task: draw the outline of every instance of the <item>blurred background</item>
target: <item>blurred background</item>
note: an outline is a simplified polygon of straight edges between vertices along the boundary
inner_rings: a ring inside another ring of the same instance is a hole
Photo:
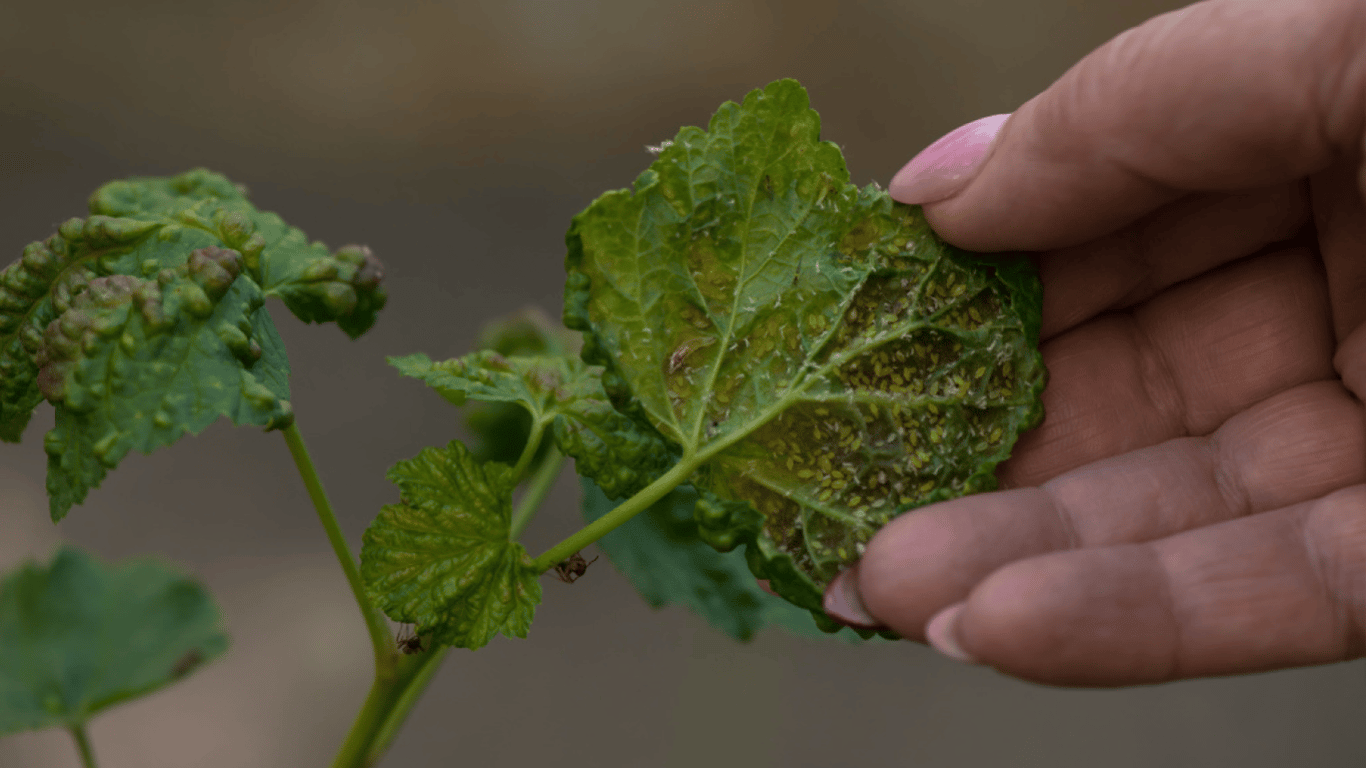
[[[655,3],[621,0],[446,2],[128,0],[124,3],[0,4],[0,233],[1,265],[84,209],[85,197],[106,179],[209,167],[249,186],[255,202],[331,245],[367,242],[387,264],[390,305],[373,331],[353,344],[334,328],[304,327],[272,307],[293,360],[294,408],[353,545],[381,505],[397,498],[382,473],[392,463],[459,434],[458,415],[437,396],[389,371],[382,357],[421,350],[441,358],[468,352],[483,320],[533,303],[559,315],[564,233],[571,217],[603,190],[625,186],[651,161],[645,150],[687,124],[703,125],[717,105],[781,76],[800,78],[824,120],[824,136],[843,146],[856,183],[885,182],[914,153],[950,128],[983,115],[1012,111],[1096,45],[1180,0],[949,0]],[[600,564],[572,588],[551,579],[530,638],[451,654],[383,764],[391,766],[849,766],[1361,766],[1365,760],[1366,667],[1362,663],[1113,691],[1052,690],[950,662],[913,643],[848,644],[766,633],[747,646],[729,641],[679,609],[649,610],[620,575]],[[279,435],[219,426],[152,456],[133,455],[57,527],[47,519],[41,439],[52,419],[45,405],[19,446],[0,445],[0,569],[49,554],[64,539],[111,558],[155,553],[198,575],[222,603],[233,645],[227,657],[175,686],[95,720],[91,735],[103,768],[319,766],[328,764],[370,685],[370,656],[363,626]],[[78,765],[67,735],[49,732],[0,739],[0,766],[19,768]],[[578,527],[576,486],[565,477],[527,536],[534,552]]]

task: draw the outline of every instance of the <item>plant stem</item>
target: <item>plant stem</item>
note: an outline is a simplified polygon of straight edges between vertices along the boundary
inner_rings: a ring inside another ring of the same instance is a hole
[[[400,657],[394,668],[394,674],[387,676],[377,675],[366,699],[333,763],[333,768],[366,768],[375,764],[392,741],[402,723],[433,676],[449,647],[441,647],[419,655]]]
[[[540,446],[542,436],[544,431],[545,423],[541,421],[535,421],[532,426],[522,453],[512,471],[513,483],[520,483],[524,475],[529,468]]]
[[[645,488],[602,517],[568,537],[535,559],[531,567],[539,573],[543,573],[626,522],[666,495],[675,487],[687,480],[704,459],[699,456],[684,459]]]
[[[96,762],[94,756],[93,751],[83,724],[78,724],[71,727],[69,731],[76,743],[80,756],[83,768],[96,768]]]
[[[549,493],[566,459],[553,445],[548,451],[541,465],[531,479],[530,484],[519,501],[511,519],[509,539],[515,541],[525,528]]]
[[[440,646],[423,653],[417,669],[401,691],[376,731],[367,751],[366,756],[367,764],[373,765],[381,758],[396,736],[399,729],[436,672],[445,655],[451,650],[451,646]]]
[[[367,625],[375,657],[377,684],[387,670],[392,670],[397,652],[385,618],[370,600],[364,588],[356,561],[350,551],[301,435],[295,424],[291,424],[283,433],[291,454],[335,554],[343,570]]]

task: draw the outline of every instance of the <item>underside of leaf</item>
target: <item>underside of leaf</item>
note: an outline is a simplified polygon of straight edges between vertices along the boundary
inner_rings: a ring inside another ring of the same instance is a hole
[[[1041,291],[1033,267],[1021,256],[978,257],[945,244],[931,232],[918,208],[895,203],[879,189],[852,187],[838,148],[819,139],[819,120],[800,84],[781,80],[717,111],[707,131],[685,127],[631,189],[607,193],[576,218],[568,236],[565,325],[585,332],[585,360],[605,367],[604,381],[615,403],[676,446],[703,496],[696,515],[703,538],[724,550],[744,543],[750,568],[786,598],[819,614],[822,589],[838,571],[857,560],[871,535],[896,514],[927,503],[995,487],[994,467],[1008,456],[1019,433],[1042,420],[1039,398],[1047,376],[1037,349]]]

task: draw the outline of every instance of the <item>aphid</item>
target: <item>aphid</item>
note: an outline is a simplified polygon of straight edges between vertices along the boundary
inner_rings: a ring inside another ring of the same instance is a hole
[[[410,625],[403,625],[399,632],[397,639],[397,649],[406,655],[410,655],[422,652],[426,650],[421,637],[416,633],[415,628]]]
[[[687,356],[693,352],[715,343],[716,338],[695,337],[685,341],[676,348],[669,358],[668,373],[672,375],[677,374],[682,367]]]
[[[573,583],[585,574],[588,567],[601,556],[596,556],[590,561],[585,560],[579,553],[575,553],[566,560],[556,565],[554,569],[562,582]]]

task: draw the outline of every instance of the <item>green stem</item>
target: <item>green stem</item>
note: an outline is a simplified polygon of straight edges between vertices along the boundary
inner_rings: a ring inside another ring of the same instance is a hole
[[[520,483],[535,457],[540,445],[546,422],[538,421],[533,424],[522,453],[512,471],[513,483]]]
[[[304,442],[295,424],[291,424],[283,433],[291,454],[335,554],[343,570],[367,625],[375,657],[377,683],[394,665],[397,652],[385,618],[370,600],[364,588],[356,561],[350,551]]]
[[[398,696],[377,729],[366,754],[367,764],[373,765],[379,761],[397,735],[399,729],[437,671],[445,655],[451,650],[451,646],[440,646],[421,654],[418,668]]]
[[[83,768],[96,768],[96,762],[94,756],[93,751],[83,724],[78,724],[71,727],[69,731],[76,743],[80,756]]]
[[[681,461],[647,487],[625,501],[608,513],[551,548],[534,560],[531,567],[539,573],[543,573],[621,525],[663,497],[680,484],[686,481],[705,459],[700,455]]]
[[[529,487],[524,492],[512,516],[509,539],[515,541],[530,521],[551,490],[566,459],[556,448],[551,446],[541,465],[531,479]]]
[[[376,764],[397,733],[398,729],[434,674],[447,649],[443,648],[399,659],[394,668],[394,674],[387,676],[377,675],[367,697],[333,763],[333,768],[367,768]]]

